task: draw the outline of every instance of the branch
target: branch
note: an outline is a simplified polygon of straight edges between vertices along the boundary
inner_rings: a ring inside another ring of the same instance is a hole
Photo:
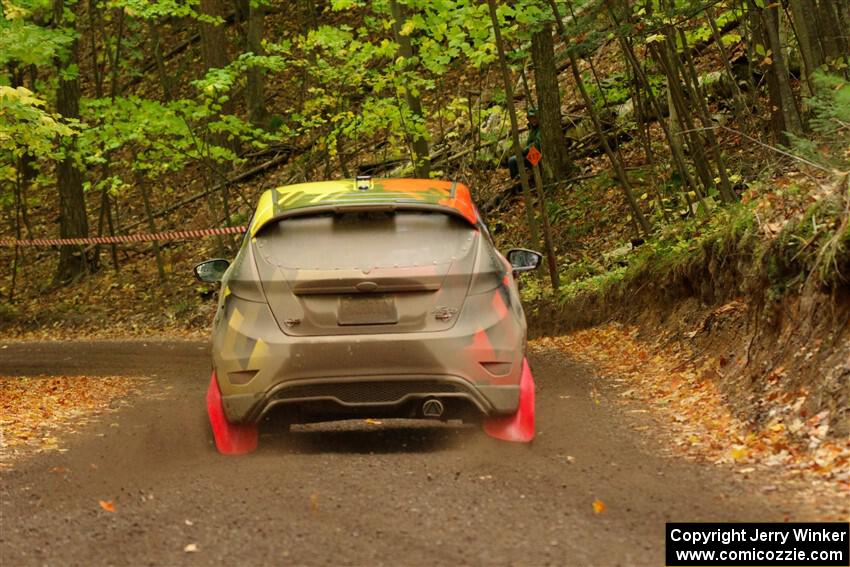
[[[239,174],[231,178],[226,181],[182,200],[162,210],[153,213],[153,218],[160,218],[186,205],[199,200],[209,194],[220,190],[227,185],[243,181],[274,167],[288,161],[292,154],[290,153],[276,155],[277,156],[261,164]],[[124,227],[125,231],[144,224],[146,220],[133,223]]]

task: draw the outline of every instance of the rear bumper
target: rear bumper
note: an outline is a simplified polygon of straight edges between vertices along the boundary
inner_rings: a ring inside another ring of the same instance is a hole
[[[320,421],[326,418],[365,417],[421,417],[421,406],[427,399],[439,399],[447,409],[445,418],[462,417],[472,414],[487,416],[514,412],[519,402],[519,386],[475,386],[458,377],[412,377],[374,376],[354,379],[327,378],[321,379],[283,381],[264,394],[260,400],[250,394],[228,396],[224,398],[223,405],[228,416],[244,422],[258,422],[270,412],[279,410],[287,413],[291,420],[301,422]]]
[[[470,310],[476,317],[459,316],[457,324],[449,331],[434,333],[395,333],[325,337],[291,337],[281,332],[266,304],[242,300],[231,295],[224,302],[215,323],[213,339],[213,359],[227,419],[234,423],[256,422],[274,407],[321,407],[343,415],[378,415],[408,417],[427,398],[462,401],[487,416],[511,414],[516,411],[519,403],[519,386],[525,342],[525,325],[522,311],[516,306],[488,309],[474,304]],[[495,301],[488,296],[468,296],[467,303]]]

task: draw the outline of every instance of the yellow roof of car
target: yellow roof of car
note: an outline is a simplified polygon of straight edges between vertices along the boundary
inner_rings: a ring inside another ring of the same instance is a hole
[[[465,185],[454,182],[423,179],[349,179],[307,183],[284,186],[265,191],[261,197],[249,229],[251,236],[255,236],[260,229],[274,219],[286,216],[294,211],[313,208],[357,206],[362,205],[401,205],[408,204],[432,206],[463,217],[471,223],[476,224],[478,217],[469,190]]]

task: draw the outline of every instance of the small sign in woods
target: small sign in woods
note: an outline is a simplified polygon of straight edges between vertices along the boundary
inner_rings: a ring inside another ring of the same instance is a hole
[[[532,145],[528,152],[526,157],[528,161],[533,165],[531,166],[537,166],[542,158],[542,153],[536,147]]]

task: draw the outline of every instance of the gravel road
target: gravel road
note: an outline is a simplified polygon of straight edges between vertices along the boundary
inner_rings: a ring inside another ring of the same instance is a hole
[[[587,369],[552,351],[530,357],[538,388],[538,437],[530,447],[494,441],[474,427],[398,421],[337,423],[295,428],[290,434],[272,426],[262,429],[259,451],[246,457],[224,457],[215,453],[205,418],[204,395],[209,376],[209,353],[206,343],[186,341],[13,342],[0,352],[0,375],[121,375],[150,377],[130,405],[63,439],[67,453],[50,452],[25,458],[0,474],[0,566],[197,565],[663,565],[665,521],[780,521],[799,512],[775,495],[764,495],[731,471],[663,456],[659,438],[640,419],[612,401],[616,394]],[[115,513],[102,511],[97,500],[113,501]],[[605,512],[595,514],[592,504],[597,499],[605,503]],[[197,551],[183,551],[193,543]]]

